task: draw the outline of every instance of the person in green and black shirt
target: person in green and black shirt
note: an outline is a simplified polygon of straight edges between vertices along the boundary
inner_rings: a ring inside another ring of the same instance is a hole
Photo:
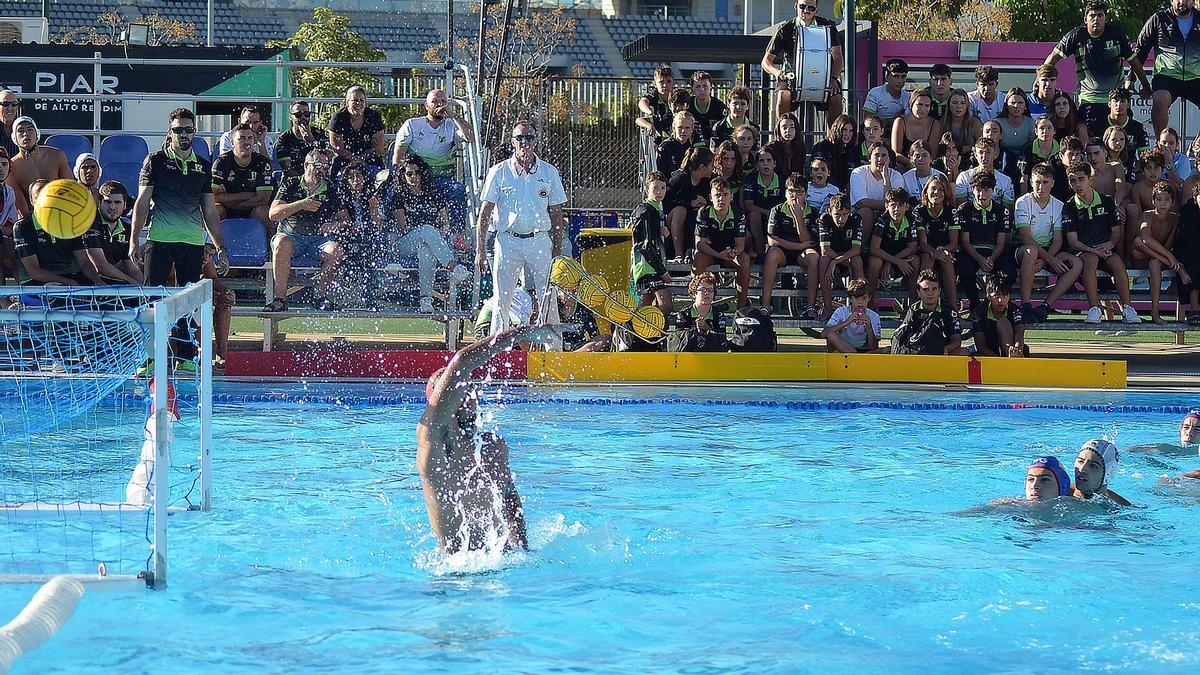
[[[877,222],[872,234],[870,256],[867,267],[868,285],[874,295],[880,280],[888,278],[894,270],[900,274],[906,287],[912,292],[919,267],[919,259],[917,255],[918,235],[916,224],[908,217],[909,195],[903,187],[893,187],[886,192],[884,199],[884,216]]]
[[[693,300],[692,304],[671,316],[671,324],[675,330],[684,330],[693,329],[706,336],[712,334],[723,340],[726,334],[727,322],[719,306],[714,305],[717,286],[717,277],[708,271],[694,276],[688,287],[688,292]]]
[[[303,174],[303,161],[308,152],[315,148],[331,149],[328,137],[324,130],[311,124],[311,113],[309,104],[304,101],[295,101],[290,108],[291,124],[289,129],[280,135],[274,147],[275,158],[286,177],[299,176]]]
[[[696,248],[693,275],[704,273],[713,262],[737,271],[738,308],[748,305],[748,291],[750,276],[750,261],[745,249],[746,238],[745,219],[734,206],[731,188],[727,180],[718,177],[711,180],[710,189],[711,205],[700,209],[696,222]]]
[[[666,265],[665,239],[669,233],[664,215],[663,202],[667,192],[667,177],[658,171],[650,173],[645,182],[645,200],[634,209],[630,217],[632,234],[631,275],[639,296],[639,308],[654,304],[665,314],[669,314],[674,305],[668,285],[672,281]]]
[[[1078,104],[1082,116],[1090,129],[1107,115],[1107,92],[1121,84],[1124,62],[1128,61],[1133,74],[1146,86],[1147,80],[1141,64],[1145,54],[1136,55],[1124,30],[1117,25],[1108,23],[1108,9],[1106,4],[1097,0],[1091,0],[1084,6],[1084,23],[1064,35],[1044,61],[1045,65],[1053,65],[1064,58],[1074,55],[1079,86]]]
[[[279,222],[279,229],[271,241],[273,269],[276,287],[286,289],[293,259],[319,260],[320,272],[317,278],[314,305],[319,309],[330,311],[338,308],[326,295],[337,266],[344,256],[343,248],[330,235],[337,227],[337,214],[343,209],[335,190],[326,179],[331,168],[332,158],[328,151],[316,149],[306,155],[303,176],[284,179],[270,209],[270,218]],[[278,297],[267,304],[262,311],[273,312],[287,311],[286,297]]]
[[[959,243],[959,227],[955,221],[950,195],[949,181],[945,178],[936,176],[927,183],[919,196],[920,202],[911,215],[918,232],[918,251],[921,269],[938,269],[940,278],[955,279],[954,263]],[[951,307],[957,307],[957,284],[947,283],[945,287],[946,296]]]
[[[269,206],[274,188],[273,183],[273,169],[269,159],[253,150],[258,140],[250,124],[239,124],[232,129],[232,149],[218,156],[212,166],[212,189],[220,218],[252,218],[262,223],[268,234],[273,235],[273,224],[268,216]]]
[[[21,284],[59,284],[65,286],[91,286],[97,279],[85,274],[84,270],[89,264],[83,237],[57,238],[46,233],[36,222],[31,212],[16,222],[13,231],[14,244],[18,263],[18,279]],[[39,179],[27,186],[31,204],[35,203],[39,193],[50,181]]]
[[[1000,272],[1011,278],[1015,278],[1016,269],[1013,257],[1008,251],[1012,230],[1012,213],[1007,205],[993,198],[996,184],[994,174],[981,172],[973,176],[970,183],[971,199],[960,205],[955,212],[955,222],[959,229],[959,251],[954,259],[959,286],[973,307],[981,302],[977,272],[981,270],[987,273]]]
[[[661,65],[654,70],[653,83],[647,87],[645,94],[639,99],[638,106],[641,115],[634,122],[653,138],[656,145],[667,138],[671,130],[673,115],[669,105],[668,98],[674,88],[674,78],[672,68],[668,65]]]
[[[695,138],[707,145],[713,137],[714,126],[728,115],[728,108],[721,100],[712,95],[713,87],[711,75],[704,71],[696,71],[691,77],[692,98],[689,110],[696,122]]]
[[[765,252],[767,243],[764,228],[771,210],[785,201],[780,177],[775,171],[775,159],[773,154],[764,149],[758,152],[756,158],[756,172],[746,179],[741,189],[742,207],[747,219],[748,249],[757,259]]]
[[[1102,138],[1109,127],[1114,126],[1121,128],[1126,134],[1126,146],[1129,150],[1128,154],[1133,158],[1140,157],[1142,152],[1149,149],[1150,145],[1144,125],[1131,117],[1131,106],[1132,92],[1128,89],[1121,87],[1116,87],[1108,92],[1108,108],[1104,116],[1088,125],[1089,138]]]
[[[761,306],[768,314],[771,310],[771,296],[779,267],[803,265],[807,271],[807,306],[802,316],[805,320],[819,318],[816,303],[819,281],[818,273],[820,261],[817,242],[813,234],[817,213],[807,205],[807,181],[801,174],[793,174],[787,178],[784,203],[772,208],[769,215],[767,237],[770,244],[763,267]]]
[[[723,119],[714,124],[710,144],[713,147],[726,140],[733,140],[734,132],[741,126],[750,126],[757,137],[760,133],[760,127],[748,118],[748,113],[751,107],[751,94],[749,89],[743,86],[738,86],[729,91],[728,104],[729,114]]]
[[[1152,120],[1156,138],[1167,127],[1170,107],[1176,99],[1182,98],[1196,105],[1200,105],[1200,32],[1193,31],[1196,14],[1194,0],[1171,0],[1170,9],[1158,11],[1149,17],[1138,35],[1136,58],[1143,63],[1152,49],[1156,51],[1153,81],[1148,87],[1144,75],[1140,77],[1143,87],[1142,96],[1152,98]]]
[[[1084,264],[1082,279],[1090,308],[1085,321],[1089,323],[1100,323],[1102,312],[1098,296],[1098,269],[1101,261],[1110,272],[1123,308],[1123,320],[1128,323],[1139,323],[1140,319],[1130,304],[1130,285],[1125,264],[1117,250],[1122,234],[1121,212],[1112,199],[1093,188],[1093,170],[1090,164],[1078,162],[1067,168],[1067,179],[1075,196],[1064,204],[1062,215],[1063,230],[1066,234],[1068,246],[1077,252]]]
[[[848,194],[840,193],[830,197],[827,206],[827,212],[820,216],[818,222],[818,235],[821,257],[819,272],[825,319],[834,311],[832,296],[834,278],[838,272],[839,266],[852,279],[863,279],[863,264],[861,255],[862,233],[861,217],[851,212]]]
[[[974,355],[1000,357],[1029,357],[1029,348],[1024,342],[1025,325],[1022,314],[1011,300],[1011,281],[999,273],[987,276],[985,283],[987,301],[972,308],[971,315],[974,344],[970,351]]]
[[[126,188],[119,181],[109,180],[99,186],[101,198],[98,207],[99,222],[95,228],[101,239],[103,252],[108,262],[130,277],[134,283],[143,283],[144,279],[142,272],[129,258],[129,241],[130,223],[123,215],[132,200]]]
[[[194,152],[192,145],[196,130],[194,113],[185,108],[177,108],[169,114],[168,141],[162,150],[146,157],[139,178],[140,191],[134,206],[129,240],[130,256],[135,262],[144,262],[146,284],[153,286],[164,285],[174,268],[176,283],[184,285],[198,281],[203,277],[205,232],[216,246],[217,268],[222,276],[229,268],[220,226],[220,219],[212,191],[211,164]],[[148,241],[143,249],[139,244],[140,233],[149,224]]]

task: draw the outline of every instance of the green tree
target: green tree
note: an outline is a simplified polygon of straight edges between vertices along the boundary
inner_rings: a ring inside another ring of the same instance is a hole
[[[364,37],[352,29],[350,17],[336,13],[328,7],[318,7],[313,10],[312,20],[301,24],[293,35],[283,40],[268,42],[267,47],[290,49],[298,60],[314,62],[324,61],[377,63],[385,58],[385,54]],[[383,78],[370,71],[369,67],[358,68],[311,67],[291,69],[293,89],[298,96],[316,98],[343,97],[347,89],[354,85],[362,85],[370,97],[384,95]],[[393,105],[373,105],[381,114],[388,128],[395,128],[412,113],[411,106]],[[316,121],[322,124],[327,123],[340,104],[325,104],[316,107]]]
[[[1056,42],[1069,30],[1082,24],[1082,10],[1086,0],[997,0],[996,4],[1007,9],[1012,16],[1020,17],[1020,21],[1013,21],[1012,38],[1016,40]],[[1135,40],[1144,22],[1157,7],[1140,0],[1107,0],[1109,21],[1116,23],[1126,30],[1131,40]]]

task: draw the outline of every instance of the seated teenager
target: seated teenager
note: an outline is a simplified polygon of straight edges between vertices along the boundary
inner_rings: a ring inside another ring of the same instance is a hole
[[[107,261],[127,276],[133,283],[140,284],[144,281],[141,269],[129,257],[129,243],[130,221],[123,215],[132,201],[125,187],[118,181],[105,181],[99,188],[100,198],[98,209],[99,218],[95,230],[100,239],[100,246]]]
[[[854,279],[864,277],[864,268],[861,255],[862,234],[861,221],[857,215],[851,213],[848,195],[838,194],[830,198],[827,212],[820,216],[818,223],[818,236],[821,255],[819,274],[824,310],[827,314],[832,311],[833,305],[832,295],[834,278],[840,273]]]
[[[664,210],[667,215],[672,260],[679,263],[686,262],[692,249],[697,216],[700,210],[708,206],[708,183],[712,176],[714,161],[713,153],[706,148],[696,147],[687,151],[678,170],[669,176],[667,193],[664,199]]]
[[[1052,168],[1044,162],[1031,169],[1032,192],[1021,196],[1016,203],[1014,226],[1017,232],[1015,259],[1018,264],[1022,299],[1021,316],[1024,322],[1029,323],[1046,321],[1055,303],[1072,288],[1082,271],[1082,260],[1066,251],[1062,226],[1063,203],[1052,194],[1055,181]],[[1032,300],[1035,277],[1042,270],[1053,272],[1058,279],[1041,305],[1034,307]]]
[[[747,219],[747,234],[753,259],[759,259],[766,250],[767,242],[765,231],[767,220],[772,209],[784,202],[784,194],[781,177],[775,172],[775,158],[770,152],[763,150],[756,154],[756,172],[745,179],[741,192],[742,209]]]
[[[1123,506],[1132,505],[1129,501],[1108,487],[1116,473],[1119,456],[1118,449],[1112,442],[1102,439],[1088,440],[1081,448],[1074,463],[1075,482],[1072,488],[1072,495],[1079,498],[1088,499],[1098,496],[1106,497]]]
[[[746,238],[745,221],[733,206],[733,198],[729,183],[722,178],[713,178],[710,187],[711,206],[703,208],[697,217],[695,243],[696,251],[692,274],[698,275],[706,271],[710,265],[715,263],[723,267],[734,269],[737,273],[737,286],[738,308],[748,305],[748,290],[750,278],[750,261],[745,249]]]
[[[954,260],[959,248],[959,228],[954,219],[954,211],[950,204],[951,198],[948,178],[939,177],[926,183],[919,196],[920,200],[912,217],[918,233],[918,248],[920,260],[920,269],[936,269],[942,279],[955,279]],[[957,284],[945,284],[944,292],[951,307],[958,307]]]
[[[1008,248],[1012,225],[1011,211],[1006,205],[993,198],[996,182],[993,172],[981,172],[972,177],[970,187],[970,200],[960,204],[955,213],[955,220],[960,230],[960,251],[955,258],[959,287],[973,307],[981,302],[977,275],[981,271],[988,274],[998,271],[1010,277],[1015,277],[1015,264]]]
[[[899,275],[911,294],[915,295],[914,285],[919,266],[917,228],[908,217],[909,195],[901,186],[887,190],[884,201],[885,205],[884,215],[878,222],[871,239],[871,248],[867,268],[867,278],[873,294],[877,289],[880,281],[890,278],[893,272]]]
[[[854,170],[851,175],[849,192],[854,209],[862,219],[863,234],[866,241],[870,240],[876,221],[881,218],[885,207],[884,198],[886,191],[896,187],[903,187],[903,176],[892,168],[889,149],[881,142],[877,142],[869,148],[869,163]]]
[[[1149,270],[1149,287],[1151,299],[1151,320],[1157,324],[1165,323],[1160,315],[1160,301],[1163,269],[1171,270],[1179,274],[1180,284],[1190,284],[1192,280],[1172,251],[1179,224],[1179,214],[1173,210],[1175,191],[1171,184],[1161,180],[1152,190],[1152,208],[1141,215],[1140,231],[1132,246],[1133,254],[1130,267]]]
[[[77,238],[56,238],[45,232],[30,213],[18,221],[14,227],[14,241],[16,256],[19,263],[18,278],[20,284],[79,286],[104,285],[110,281],[131,284],[136,282],[109,263],[103,253],[103,239],[95,225]],[[38,178],[28,187],[30,203],[35,204],[41,191],[50,181]]]
[[[973,324],[974,344],[972,353],[982,356],[1009,357],[1024,357],[1029,355],[1029,350],[1023,341],[1025,329],[1021,314],[1011,300],[1009,281],[1001,275],[993,274],[988,277],[985,284],[987,301],[972,308],[971,319]]]
[[[817,251],[817,243],[812,233],[816,213],[806,204],[807,181],[799,173],[789,176],[786,182],[785,202],[771,209],[768,219],[767,239],[770,246],[763,265],[761,307],[769,314],[771,310],[771,297],[776,280],[777,270],[784,266],[805,266],[807,271],[807,306],[803,314],[804,319],[816,319],[818,315],[816,304],[819,279],[818,271],[820,258]]]
[[[843,191],[836,185],[829,182],[831,171],[828,161],[822,157],[814,157],[809,164],[809,187],[807,195],[807,203],[819,214],[827,211],[829,199],[834,195],[839,194]]]
[[[695,275],[688,285],[688,293],[692,300],[690,305],[671,316],[670,324],[676,330],[694,329],[703,335],[714,334],[724,338],[727,330],[727,320],[719,307],[714,304],[717,287],[717,277],[710,272],[703,272]]]
[[[673,117],[670,137],[661,143],[658,150],[656,169],[669,176],[676,171],[680,170],[684,155],[691,148],[695,146],[694,135],[695,122],[689,112],[678,112]]]
[[[1193,183],[1198,176],[1194,176],[1189,181],[1191,191],[1184,189],[1185,200],[1180,211],[1180,225],[1177,231],[1172,252],[1181,265],[1184,275],[1177,277],[1176,284],[1180,305],[1184,306],[1186,320],[1189,325],[1200,326],[1200,200],[1198,188],[1200,181]]]
[[[855,278],[847,286],[848,304],[839,306],[828,319],[823,334],[829,352],[850,353],[866,353],[879,351],[879,341],[881,337],[881,322],[879,314],[869,307],[873,297],[866,279]]]
[[[957,314],[941,302],[941,290],[938,275],[933,270],[923,270],[917,276],[918,301],[909,306],[891,339],[891,354],[953,355],[967,355],[968,351],[961,347],[961,325]]]
[[[1069,245],[1083,261],[1082,279],[1090,308],[1085,319],[1086,323],[1100,323],[1102,314],[1098,291],[1098,271],[1101,263],[1111,272],[1121,304],[1123,321],[1136,324],[1141,321],[1136,312],[1130,305],[1130,286],[1124,262],[1117,251],[1122,234],[1122,226],[1113,200],[1092,188],[1092,165],[1080,162],[1067,168],[1068,181],[1075,196],[1063,206],[1063,227]]]
[[[337,226],[337,214],[341,209],[334,189],[326,180],[332,159],[327,151],[317,149],[309,152],[304,161],[304,172],[301,176],[285,179],[271,205],[270,218],[279,223],[278,231],[271,240],[272,258],[276,288],[287,289],[293,259],[314,258],[319,259],[320,271],[317,279],[314,305],[319,309],[331,310],[337,307],[327,296],[336,269],[343,256],[342,247],[330,237]],[[282,312],[289,308],[285,297],[277,297],[262,309],[268,312]]]

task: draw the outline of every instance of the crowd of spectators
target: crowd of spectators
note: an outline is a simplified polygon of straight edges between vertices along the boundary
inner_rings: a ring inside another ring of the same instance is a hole
[[[808,281],[802,316],[845,326],[832,296],[840,279],[860,279],[854,286],[861,298],[896,280],[915,302],[898,305],[902,316],[920,306],[931,280],[939,287],[939,301],[963,318],[993,308],[1009,308],[1010,286],[1020,290],[1008,317],[1025,326],[1046,321],[1062,298],[1079,283],[1089,303],[1085,322],[1097,323],[1114,314],[1127,323],[1142,320],[1130,304],[1129,269],[1147,270],[1152,301],[1150,319],[1162,324],[1159,303],[1164,271],[1170,270],[1188,322],[1200,326],[1198,215],[1199,179],[1179,132],[1168,125],[1168,110],[1178,98],[1200,104],[1200,33],[1193,30],[1194,0],[1173,0],[1169,8],[1152,14],[1134,41],[1109,19],[1107,6],[1094,0],[1082,6],[1083,24],[1064,35],[1025,88],[998,89],[999,71],[988,64],[974,68],[972,91],[955,88],[953,68],[937,63],[918,77],[901,58],[881,63],[883,82],[867,92],[857,119],[843,111],[838,81],[814,107],[824,113],[827,134],[806,139],[795,114],[800,103],[793,72],[798,26],[828,26],[832,72],[840,72],[842,36],[830,22],[819,17],[815,0],[796,0],[797,19],[782,24],[770,42],[761,67],[775,78],[775,122],[767,136],[748,115],[750,92],[739,86],[727,92],[728,108],[713,93],[711,76],[697,71],[688,78],[691,94],[677,84],[670,66],[659,67],[640,102],[640,126],[655,139],[658,171],[648,180],[665,179],[663,252],[669,263],[689,264],[697,276],[716,266],[728,268],[739,307],[754,303],[770,313],[779,268],[801,268]],[[1058,63],[1074,56],[1079,92],[1060,91]],[[1135,119],[1131,106],[1135,88],[1154,105],[1150,120]],[[1009,326],[988,351],[1022,351]],[[761,297],[751,299],[747,289],[752,265],[762,270]],[[1119,296],[1119,307],[1105,307],[1098,294],[1107,286]],[[1152,51],[1156,54],[1152,79],[1141,67]],[[1049,276],[1044,292],[1035,289],[1037,276]]]

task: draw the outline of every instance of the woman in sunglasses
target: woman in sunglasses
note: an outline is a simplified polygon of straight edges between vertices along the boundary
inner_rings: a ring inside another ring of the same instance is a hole
[[[458,265],[448,241],[451,235],[451,223],[446,200],[439,191],[434,189],[431,167],[424,159],[414,154],[405,157],[396,169],[391,195],[385,206],[385,220],[395,220],[391,236],[396,257],[416,257],[418,269],[419,308],[421,312],[430,313],[434,311],[432,294],[435,271],[440,268],[448,269],[460,284],[469,278],[470,271]]]

